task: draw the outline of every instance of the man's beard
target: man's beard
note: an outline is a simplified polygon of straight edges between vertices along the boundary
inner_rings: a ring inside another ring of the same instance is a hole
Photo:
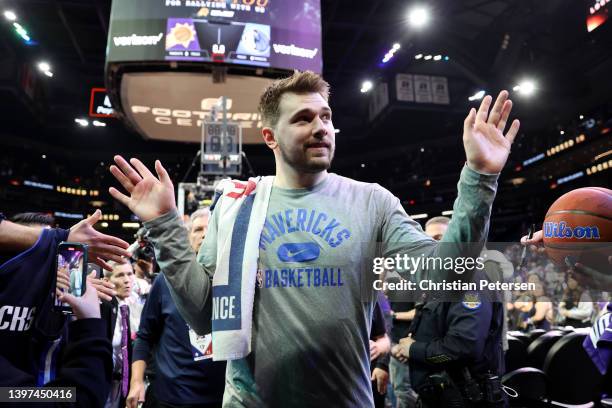
[[[332,146],[329,149],[329,159],[327,162],[313,161],[309,161],[306,157],[306,151],[298,157],[293,157],[298,155],[292,155],[285,149],[283,143],[278,144],[282,160],[291,167],[303,173],[318,173],[329,169],[333,160],[335,151]]]

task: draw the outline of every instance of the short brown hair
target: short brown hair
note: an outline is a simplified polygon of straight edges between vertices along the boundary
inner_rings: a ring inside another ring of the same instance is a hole
[[[329,98],[329,84],[318,74],[311,71],[307,71],[301,72],[296,70],[290,77],[285,78],[275,81],[269,86],[265,90],[260,99],[258,110],[261,115],[264,126],[275,126],[280,116],[280,101],[283,94],[288,93],[304,94],[307,93],[319,93],[327,102]]]

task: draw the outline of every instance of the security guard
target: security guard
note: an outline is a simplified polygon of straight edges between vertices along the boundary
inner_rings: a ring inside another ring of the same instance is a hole
[[[477,292],[466,292],[459,295],[460,302],[446,302],[429,297],[417,306],[417,311],[410,330],[410,335],[393,348],[392,354],[401,361],[409,364],[411,381],[424,407],[505,407],[505,399],[501,384],[501,376],[504,370],[502,343],[503,313],[503,303],[491,301],[491,295]],[[445,228],[439,228],[443,220],[446,226],[450,220],[437,217],[426,224],[426,232]],[[478,281],[481,277],[477,276],[473,281]]]
[[[501,376],[503,372],[503,356],[501,338],[503,323],[503,304],[485,299],[477,292],[465,292],[461,302],[428,301],[417,306],[417,312],[411,330],[411,336],[401,340],[399,345],[394,348],[393,353],[401,361],[408,361],[410,368],[410,378],[424,405],[429,408],[438,407],[503,407],[505,403],[501,386]]]

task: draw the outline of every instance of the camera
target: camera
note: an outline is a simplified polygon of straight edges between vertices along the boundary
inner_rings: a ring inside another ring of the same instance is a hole
[[[148,239],[148,231],[143,227],[136,232],[135,237],[138,243],[138,247],[133,251],[132,257],[134,261],[143,260],[149,262],[155,262],[155,254],[154,250],[153,245]]]

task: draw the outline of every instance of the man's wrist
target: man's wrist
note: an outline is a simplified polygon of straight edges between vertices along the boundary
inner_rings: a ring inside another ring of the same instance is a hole
[[[482,167],[477,166],[473,163],[472,162],[471,164],[469,160],[467,161],[466,162],[466,166],[471,170],[481,175],[490,176],[498,176],[500,173],[500,171],[493,171],[493,170]]]
[[[412,342],[409,344],[404,346],[404,347],[406,351],[406,356],[409,360],[410,358],[410,351],[414,342]]]

